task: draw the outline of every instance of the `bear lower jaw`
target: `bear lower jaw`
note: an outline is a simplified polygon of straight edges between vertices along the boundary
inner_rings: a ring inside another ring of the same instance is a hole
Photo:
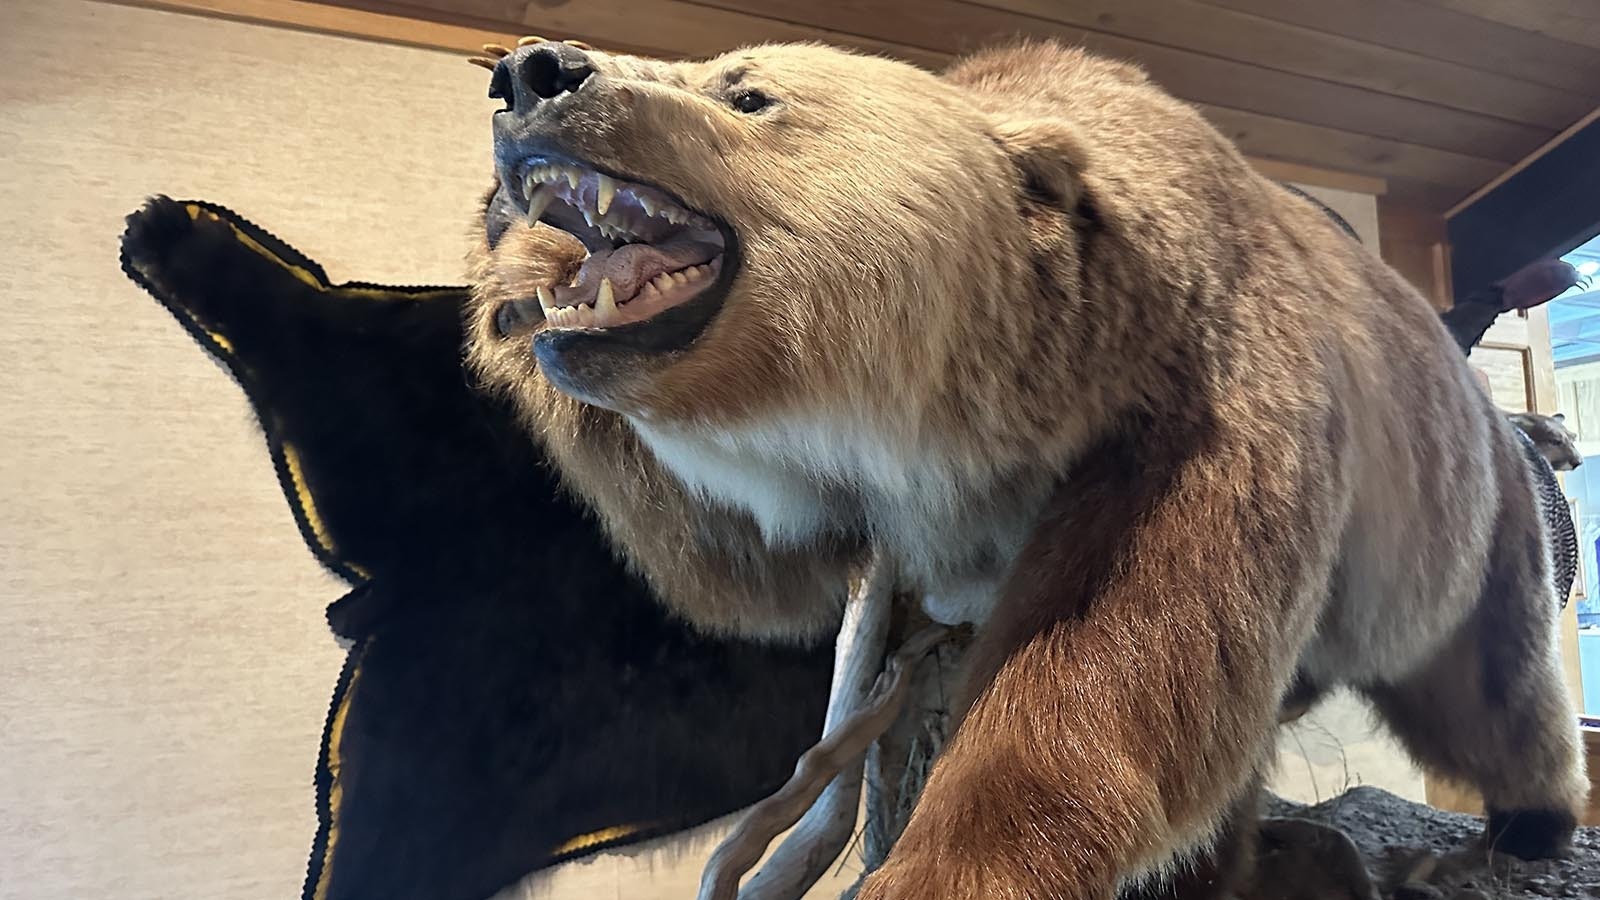
[[[571,287],[538,287],[539,306],[549,328],[612,328],[648,320],[693,298],[714,283],[722,269],[722,249],[703,246],[682,249],[673,257],[652,250],[629,251],[633,244],[610,253],[591,255]],[[627,259],[615,259],[623,255],[637,256],[648,255],[642,272],[627,266]]]
[[[671,288],[641,286],[636,296],[617,306],[616,324],[597,324],[595,310],[560,309],[540,315],[537,304],[530,300],[516,301],[526,308],[518,311],[511,303],[502,307],[500,321],[527,317],[515,336],[526,339],[539,369],[555,388],[586,403],[626,412],[632,399],[696,342],[720,313],[741,265],[736,245],[724,253],[698,266],[701,277],[691,278],[685,271],[682,283],[670,272]],[[597,289],[595,303],[605,306]],[[658,274],[650,282],[660,285]]]
[[[494,320],[501,338],[518,338],[533,334],[544,324],[546,330],[602,330],[647,322],[666,311],[690,302],[716,284],[722,269],[723,254],[718,252],[704,262],[684,265],[652,273],[650,269],[626,275],[620,286],[604,274],[606,266],[586,264],[571,286],[538,286],[535,298],[519,298],[504,302],[497,309]],[[679,258],[680,262],[706,255],[702,253]]]

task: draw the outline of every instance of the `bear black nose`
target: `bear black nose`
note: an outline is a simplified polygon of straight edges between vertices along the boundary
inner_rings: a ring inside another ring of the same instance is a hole
[[[533,45],[514,55],[511,62],[514,78],[540,99],[549,99],[578,89],[596,70],[585,52],[577,47],[561,42],[544,42]]]

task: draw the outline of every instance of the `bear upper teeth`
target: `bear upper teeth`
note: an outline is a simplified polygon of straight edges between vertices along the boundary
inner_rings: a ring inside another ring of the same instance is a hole
[[[521,179],[522,199],[527,209],[527,222],[531,225],[538,222],[557,198],[580,211],[586,222],[611,240],[626,240],[636,235],[641,211],[645,219],[658,218],[674,225],[711,230],[714,224],[700,216],[673,203],[658,190],[569,164],[540,162],[530,166]]]

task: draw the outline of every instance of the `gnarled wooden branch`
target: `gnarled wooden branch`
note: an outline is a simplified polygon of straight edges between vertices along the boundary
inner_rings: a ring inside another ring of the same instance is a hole
[[[862,863],[868,873],[881,865],[907,824],[934,762],[950,735],[952,699],[958,694],[963,672],[962,660],[971,640],[971,632],[962,632],[941,643],[912,674],[908,700],[894,724],[876,740],[868,753],[864,781],[866,796]]]
[[[772,855],[739,892],[740,900],[797,900],[825,874],[828,866],[850,842],[859,813],[865,755],[840,770]],[[880,558],[872,563],[848,601],[836,645],[832,684],[823,735],[832,734],[866,702],[877,675],[882,672],[894,597],[895,572],[892,565]]]
[[[801,756],[789,781],[777,792],[754,805],[712,855],[702,876],[698,900],[736,900],[740,878],[758,861],[772,840],[786,829],[795,824],[840,771],[861,758],[870,744],[894,722],[907,698],[909,681],[906,672],[952,631],[948,626],[932,625],[916,633],[899,648],[878,677],[866,704]]]

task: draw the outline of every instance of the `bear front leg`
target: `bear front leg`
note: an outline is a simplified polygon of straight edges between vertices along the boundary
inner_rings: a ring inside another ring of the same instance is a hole
[[[859,896],[868,900],[944,898],[1104,900],[1123,890],[1168,885],[1187,897],[1219,895],[1235,865],[1207,857],[1209,848],[1243,845],[1224,832],[1271,750],[1278,708],[1334,552],[1311,524],[1328,505],[1324,493],[1269,475],[1245,489],[1238,483],[1238,456],[1182,459],[1164,471],[1124,445],[1085,462],[1062,487],[1025,550],[973,652],[969,712],[933,771],[903,836]]]

